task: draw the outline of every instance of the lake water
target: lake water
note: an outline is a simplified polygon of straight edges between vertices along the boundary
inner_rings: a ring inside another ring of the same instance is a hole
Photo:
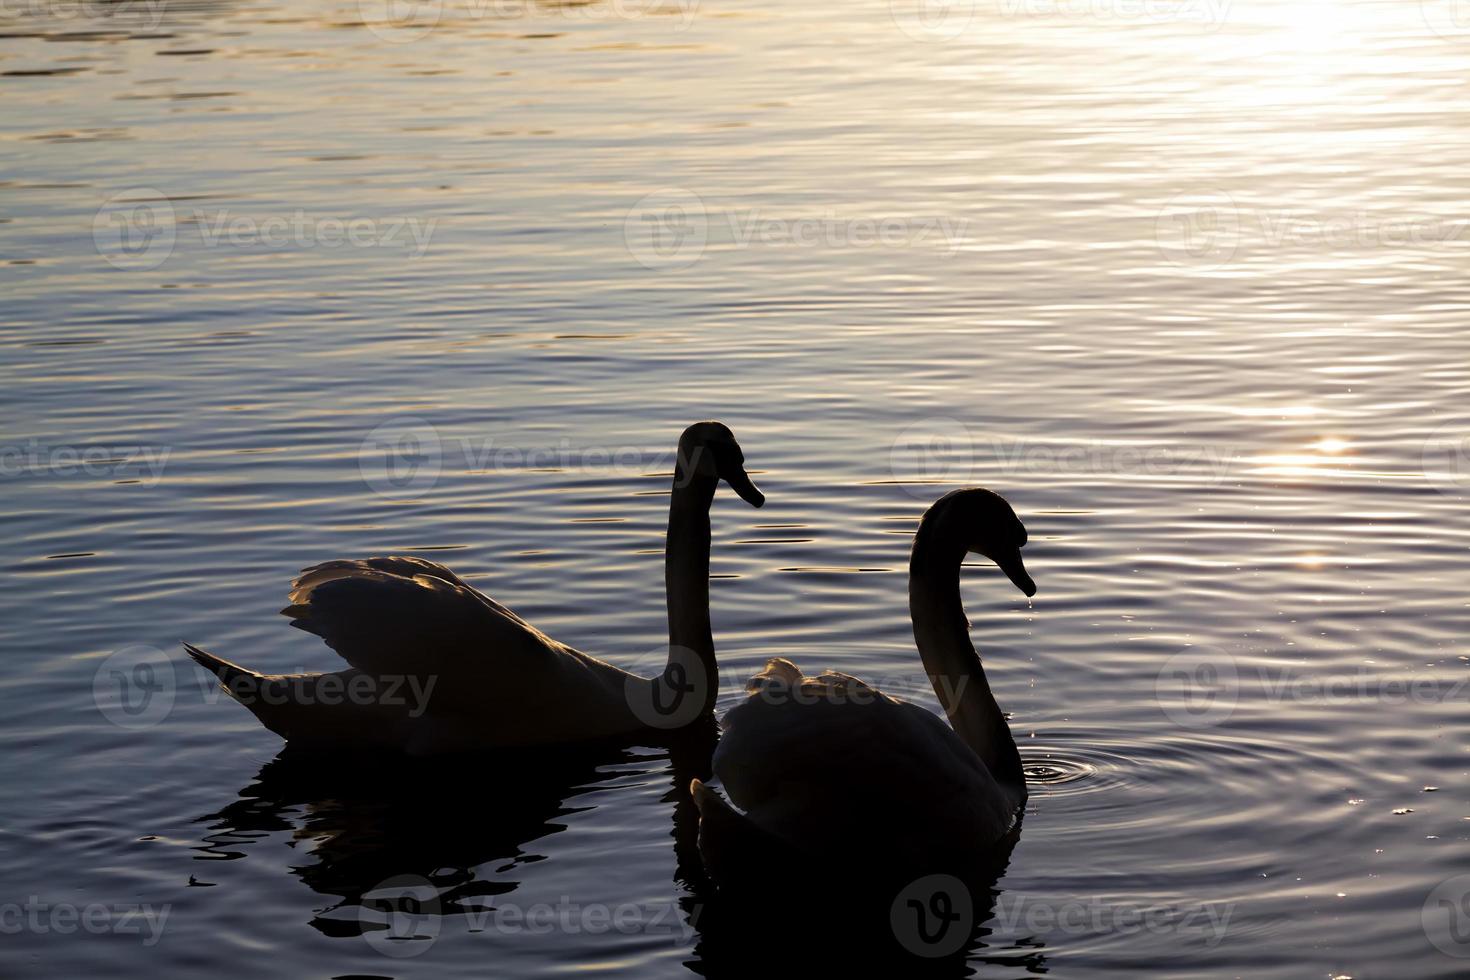
[[[755,512],[723,490],[714,502],[713,613],[727,707],[768,655],[845,670],[933,707],[913,646],[905,599],[907,549],[919,514],[948,487],[978,483],[1006,494],[1030,529],[1031,603],[979,562],[964,575],[975,640],[1035,778],[1019,841],[958,972],[994,977],[1449,978],[1470,970],[1469,661],[1470,212],[1470,16],[1455,2],[875,0],[808,6],[763,0],[445,0],[441,3],[12,0],[0,6],[0,241],[5,587],[0,593],[0,876],[4,975],[385,977],[730,975],[731,946],[706,930],[682,763],[641,747],[537,773],[355,774],[301,767],[180,655],[181,637],[264,670],[337,669],[332,652],[276,615],[295,571],[323,559],[403,552],[441,560],[563,642],[650,671],[663,643],[662,540],[672,445],[686,422],[714,416],[731,424],[770,503]],[[387,941],[373,888],[404,875],[432,884],[415,940]],[[421,451],[388,471],[379,448],[407,436]]]

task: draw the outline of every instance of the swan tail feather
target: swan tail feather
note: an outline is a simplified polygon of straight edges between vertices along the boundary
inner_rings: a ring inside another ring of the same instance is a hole
[[[215,675],[226,690],[233,694],[240,682],[245,679],[258,680],[261,675],[217,656],[186,642],[182,644],[186,651],[194,661]]]

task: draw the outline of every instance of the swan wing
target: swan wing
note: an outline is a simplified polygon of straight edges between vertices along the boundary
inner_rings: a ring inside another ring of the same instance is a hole
[[[800,848],[850,849],[853,854],[907,868],[945,866],[990,846],[1008,831],[1014,819],[1004,795],[985,766],[944,721],[921,706],[889,696],[850,675],[830,671],[810,678],[787,660],[775,660],[749,684],[750,696],[725,715],[712,769],[732,798],[758,826]]]
[[[291,604],[282,610],[296,628],[318,635],[351,666],[370,674],[438,678],[437,697],[439,705],[481,705],[504,692],[513,698],[543,691],[574,700],[583,686],[599,686],[599,674],[618,670],[551,639],[499,603],[477,591],[444,566],[420,559],[398,556],[329,562],[303,570],[290,592]]]

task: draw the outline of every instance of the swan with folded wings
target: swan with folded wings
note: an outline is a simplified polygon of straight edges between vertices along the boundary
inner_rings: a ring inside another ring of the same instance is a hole
[[[292,742],[318,746],[387,748],[423,755],[494,748],[547,745],[666,732],[692,723],[712,712],[719,682],[709,612],[710,506],[721,479],[749,504],[760,508],[765,499],[745,471],[743,452],[727,426],[710,420],[689,426],[679,439],[666,543],[665,574],[669,637],[669,659],[659,676],[643,678],[555,641],[442,565],[402,556],[332,561],[305,569],[294,583],[285,613],[296,627],[318,635],[350,665],[332,674],[263,675],[185,643],[189,656],[216,675],[228,693],[249,708],[266,728]]]
[[[913,544],[909,578],[909,605],[918,652],[950,724],[918,705],[890,697],[850,675],[829,671],[809,677],[787,659],[774,659],[748,684],[749,698],[727,711],[712,767],[734,807],[719,792],[695,779],[691,788],[701,814],[700,850],[715,881],[729,881],[750,867],[782,862],[833,876],[845,871],[864,877],[974,871],[986,867],[996,847],[1013,829],[1028,795],[1022,763],[1006,719],[992,695],[961,604],[959,572],[966,555],[973,552],[992,560],[1029,598],[1036,590],[1020,556],[1028,534],[1007,501],[986,489],[962,489],[943,496],[924,515]]]

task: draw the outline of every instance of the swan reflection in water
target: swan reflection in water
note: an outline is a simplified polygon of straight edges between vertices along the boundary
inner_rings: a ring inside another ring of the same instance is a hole
[[[248,847],[269,833],[289,832],[311,859],[291,869],[305,884],[336,902],[313,918],[311,926],[330,936],[362,934],[358,911],[379,901],[372,896],[386,880],[419,878],[434,886],[439,913],[449,916],[475,910],[477,897],[511,893],[520,883],[509,874],[542,858],[526,846],[566,828],[565,817],[595,808],[574,799],[625,775],[628,764],[659,764],[665,760],[620,744],[603,743],[556,750],[412,760],[316,753],[288,745],[239,792],[239,799],[197,820],[209,826],[199,857],[210,861],[244,858]],[[705,774],[714,737],[713,724],[680,735],[664,746],[670,765],[686,780]],[[675,804],[676,822],[689,842],[680,855],[681,866],[699,861],[694,845],[698,817],[686,793]]]
[[[357,939],[396,921],[397,899],[413,899],[415,914],[483,921],[499,897],[512,893],[543,856],[527,845],[566,829],[565,818],[597,807],[577,800],[626,775],[629,764],[666,767],[680,921],[674,930],[694,937],[689,970],[705,976],[747,976],[758,967],[769,973],[773,956],[790,968],[869,969],[875,961],[901,961],[906,971],[941,976],[970,976],[976,962],[1004,963],[1025,973],[1044,972],[1042,953],[988,955],[983,942],[1015,835],[997,849],[994,866],[955,895],[945,891],[899,897],[862,895],[857,880],[826,857],[773,855],[760,886],[715,888],[706,876],[698,850],[699,815],[688,789],[693,779],[707,779],[716,734],[712,724],[672,737],[653,754],[626,744],[606,744],[534,754],[434,760],[358,761],[288,747],[264,765],[235,801],[198,819],[209,828],[198,856],[202,860],[237,860],[264,837],[284,832],[305,849],[291,873],[331,904],[313,913],[307,924],[328,937]],[[418,881],[422,889],[384,890],[384,882]]]

